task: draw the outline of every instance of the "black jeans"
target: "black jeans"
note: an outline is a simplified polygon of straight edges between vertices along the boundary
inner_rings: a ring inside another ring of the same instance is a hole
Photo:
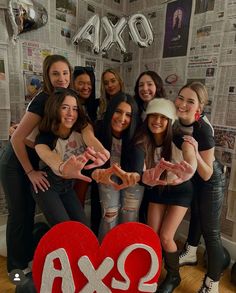
[[[24,269],[28,267],[28,262],[32,260],[34,251],[33,238],[33,231],[35,208],[35,202],[32,196],[31,189],[31,183],[16,156],[10,142],[9,142],[1,155],[0,162],[0,179],[6,198],[8,209],[7,228],[6,232],[7,254],[7,269],[9,273],[14,269]],[[36,170],[38,167],[38,157],[33,149],[27,149],[31,163]]]
[[[33,191],[33,195],[36,201],[47,220],[50,225],[53,226],[59,223],[72,220],[81,222],[87,225],[87,222],[85,214],[81,204],[74,190],[74,180],[64,179],[56,175],[48,168],[47,168],[42,171],[46,171],[48,176],[47,178],[50,184],[49,189],[44,192],[40,190],[37,194]]]
[[[213,167],[213,175],[208,181],[204,181],[198,178],[197,180],[193,179],[194,189],[194,198],[191,207],[191,215],[188,238],[188,243],[193,246],[198,246],[202,234],[205,242],[208,259],[208,268],[207,275],[215,281],[219,280],[221,275],[224,261],[224,252],[221,240],[220,229],[220,225],[221,213],[225,187],[225,177],[222,166],[219,162],[215,161]]]

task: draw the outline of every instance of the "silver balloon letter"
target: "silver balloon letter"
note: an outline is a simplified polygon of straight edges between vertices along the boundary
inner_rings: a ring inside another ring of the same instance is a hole
[[[130,34],[134,42],[141,47],[147,47],[151,45],[153,41],[153,36],[152,27],[150,23],[143,14],[133,14],[129,19],[128,24],[130,32]],[[137,27],[138,24],[140,24],[145,34],[145,38],[142,38],[139,31]]]
[[[126,17],[122,17],[114,26],[111,21],[109,21],[107,17],[103,17],[102,20],[103,27],[106,32],[106,37],[103,42],[101,46],[101,50],[105,52],[105,51],[109,50],[112,45],[112,44],[117,43],[122,53],[124,53],[126,52],[126,48],[123,40],[121,37],[121,35],[125,27],[127,22],[125,18]]]
[[[98,15],[93,15],[89,20],[82,28],[73,38],[72,43],[73,41],[73,44],[77,45],[79,41],[84,40],[86,40],[93,44],[93,52],[95,53],[99,53],[99,45],[100,25],[100,20]]]

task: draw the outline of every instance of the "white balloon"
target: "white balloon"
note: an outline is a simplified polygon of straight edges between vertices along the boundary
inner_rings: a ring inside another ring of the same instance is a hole
[[[89,20],[79,31],[73,38],[72,43],[73,41],[73,44],[77,45],[79,41],[81,41],[85,40],[92,44],[93,44],[93,49],[92,49],[94,53],[99,53],[100,49],[99,47],[100,27],[100,20],[98,15],[93,15]]]
[[[33,0],[10,0],[8,6],[8,12],[13,32],[13,40],[16,41],[18,37],[18,35],[28,31],[34,30],[39,28],[43,26],[47,23],[48,19],[48,14],[44,6],[41,4]]]
[[[147,47],[151,45],[153,41],[153,32],[151,24],[146,18],[143,14],[134,14],[129,18],[128,23],[130,34],[134,42],[141,47]],[[138,24],[140,24],[145,34],[145,38],[142,38],[139,31],[137,27]]]
[[[100,49],[104,52],[108,51],[113,44],[117,44],[123,54],[124,53],[126,52],[126,48],[123,40],[121,36],[121,35],[125,28],[127,23],[127,21],[125,17],[122,17],[115,25],[105,16],[106,17],[102,17],[102,24],[104,29],[106,33],[106,37],[103,42]]]

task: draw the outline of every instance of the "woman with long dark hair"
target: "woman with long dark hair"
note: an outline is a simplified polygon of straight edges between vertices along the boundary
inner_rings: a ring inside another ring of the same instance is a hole
[[[169,100],[160,97],[149,102],[146,111],[147,116],[142,126],[136,136],[136,143],[144,152],[146,169],[143,173],[142,182],[147,185],[145,194],[149,200],[147,219],[147,224],[153,228],[160,237],[167,274],[165,280],[161,283],[156,292],[164,293],[170,293],[178,286],[181,280],[179,272],[179,256],[176,244],[174,240],[175,233],[190,205],[192,198],[192,185],[190,179],[193,175],[196,169],[196,161],[194,149],[188,142],[184,142],[180,149],[175,144],[172,132],[172,126],[176,118],[176,110],[174,104]]]
[[[138,220],[138,213],[143,193],[143,187],[138,184],[143,167],[144,161],[137,156],[135,156],[135,152],[132,147],[132,140],[139,122],[138,108],[134,99],[130,96],[121,92],[112,98],[103,119],[101,127],[96,133],[98,138],[111,153],[110,161],[105,164],[104,169],[97,169],[92,173],[92,177],[98,182],[100,200],[103,212],[99,232],[100,241],[108,231],[119,223]]]

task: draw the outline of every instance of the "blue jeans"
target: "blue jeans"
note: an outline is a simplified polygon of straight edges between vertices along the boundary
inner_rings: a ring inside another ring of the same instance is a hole
[[[144,187],[137,184],[119,191],[115,190],[112,186],[103,184],[99,184],[99,194],[101,203],[102,211],[102,219],[100,224],[99,233],[99,240],[101,241],[107,232],[118,224],[121,223],[138,221],[138,216],[139,210],[143,195]]]
[[[59,176],[55,175],[48,167],[43,171],[46,171],[48,176],[47,178],[50,184],[49,189],[44,192],[40,190],[37,194],[34,191],[33,194],[34,198],[47,220],[50,225],[53,226],[59,223],[72,220],[81,222],[87,225],[87,222],[85,214],[81,204],[73,188],[74,184],[74,180],[64,179]]]
[[[10,141],[3,151],[0,158],[0,180],[6,197],[8,212],[6,235],[7,253],[7,269],[9,273],[14,269],[24,269],[28,267],[28,262],[32,260],[34,251],[33,234],[35,207],[35,202],[32,196],[31,189],[31,183],[15,154]],[[38,163],[39,159],[36,153],[33,149],[27,148],[29,158],[31,163],[36,171],[38,168]]]
[[[207,182],[199,179],[193,179],[194,189],[194,198],[191,207],[191,215],[188,238],[187,242],[193,246],[198,246],[202,234],[205,242],[208,259],[208,268],[207,275],[215,281],[219,280],[221,275],[224,261],[224,251],[221,240],[220,229],[220,222],[225,186],[225,177],[222,166],[219,162],[215,161],[213,165],[213,173],[211,177]]]

